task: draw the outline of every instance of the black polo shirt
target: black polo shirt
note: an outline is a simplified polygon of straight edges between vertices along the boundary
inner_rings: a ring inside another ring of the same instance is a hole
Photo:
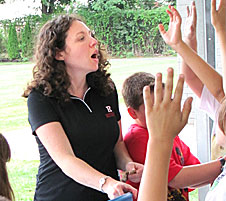
[[[110,95],[106,97],[100,96],[95,89],[89,88],[86,93],[84,100],[72,96],[71,101],[63,104],[59,104],[56,99],[47,97],[42,94],[38,91],[32,91],[28,98],[28,102],[29,122],[31,126],[33,134],[36,136],[36,140],[38,144],[40,156],[40,164],[37,177],[35,196],[34,200],[41,201],[97,201],[108,200],[107,195],[78,183],[65,175],[52,159],[34,131],[39,127],[50,122],[60,122],[70,142],[75,155],[86,162],[94,168],[101,172],[114,178],[118,179],[115,157],[114,156],[113,150],[119,136],[119,131],[118,120],[120,120],[120,116],[118,104],[118,98],[116,90]]]

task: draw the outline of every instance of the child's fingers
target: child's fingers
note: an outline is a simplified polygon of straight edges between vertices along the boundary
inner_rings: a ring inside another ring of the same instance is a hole
[[[162,34],[163,36],[166,32],[164,26],[161,24],[158,25],[161,36]]]
[[[192,9],[191,10],[193,11],[191,11],[194,19],[197,19],[197,15],[195,2],[194,0],[192,3]]]
[[[182,74],[180,74],[179,77],[175,91],[174,98],[174,102],[180,106],[181,105],[181,101],[183,93],[184,77],[184,75]]]
[[[219,11],[219,8],[223,8],[221,7],[226,6],[226,4],[225,0],[220,0],[220,3],[218,9]]]
[[[172,68],[168,68],[167,71],[167,78],[165,86],[164,97],[164,101],[166,102],[171,101],[172,92],[173,88],[173,76],[174,72]]]
[[[149,86],[145,86],[143,89],[143,96],[145,108],[145,111],[146,109],[148,113],[151,109],[154,103],[153,104],[150,91],[150,87]]]
[[[212,0],[211,5],[211,10],[212,16],[216,11],[216,0]]]
[[[172,6],[170,7],[173,15],[173,19],[174,21],[178,21],[181,22],[181,17],[178,11]]]
[[[193,99],[194,98],[190,97],[189,98],[188,97],[184,103],[182,111],[182,121],[184,125],[182,126],[185,126],[188,121],[189,115],[191,111],[191,106]]]
[[[187,8],[187,17],[191,16],[190,15],[190,11],[189,6],[185,7]]]
[[[191,7],[192,9],[191,10],[194,15],[196,14],[196,6],[195,1],[193,1]]]
[[[169,10],[167,9],[166,11],[170,18],[170,21],[174,20],[173,19],[173,13]]]
[[[163,74],[160,73],[156,74],[155,84],[154,95],[155,99],[154,97],[155,101],[154,99],[154,104],[158,104],[158,103],[162,102],[163,93],[161,92],[163,92],[162,85],[162,75]]]

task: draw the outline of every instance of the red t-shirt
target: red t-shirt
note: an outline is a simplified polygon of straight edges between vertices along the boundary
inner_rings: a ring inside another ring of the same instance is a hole
[[[140,127],[140,126],[136,124],[132,124],[129,129],[127,133],[124,137],[124,141],[128,150],[129,153],[134,162],[138,162],[139,163],[144,164],[146,155],[147,144],[148,140],[148,132],[146,128]],[[169,182],[176,176],[183,167],[184,166],[192,165],[196,164],[200,164],[200,161],[190,152],[190,148],[177,136],[174,141],[171,158],[170,159],[168,181]],[[169,189],[169,192],[171,192],[171,195],[168,195],[168,200],[172,200],[169,198],[172,196],[177,197],[178,199],[176,200],[182,200],[184,199],[179,199],[178,195],[174,195],[179,193],[180,191],[188,201],[188,191],[190,191],[193,189],[176,189],[176,191],[172,191],[172,189]],[[139,189],[139,187],[140,183],[134,183],[130,181],[126,182],[131,185],[137,189]]]

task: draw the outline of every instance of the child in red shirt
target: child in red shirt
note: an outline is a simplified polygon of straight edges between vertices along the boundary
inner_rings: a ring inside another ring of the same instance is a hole
[[[189,200],[188,196],[188,192],[197,187],[200,187],[204,185],[209,184],[217,177],[220,172],[221,164],[218,160],[203,164],[200,164],[199,160],[191,153],[189,147],[177,136],[174,141],[172,153],[170,160],[168,180],[168,200]],[[134,119],[134,123],[130,126],[129,130],[124,137],[124,141],[127,147],[129,153],[132,159],[136,162],[144,164],[145,160],[147,144],[148,140],[148,132],[146,124],[145,115],[145,111],[143,99],[143,87],[149,84],[150,88],[150,92],[154,101],[154,85],[155,79],[152,74],[143,72],[139,72],[132,75],[125,80],[123,84],[122,93],[129,115]],[[139,183],[133,183],[128,180],[127,182],[139,190]]]

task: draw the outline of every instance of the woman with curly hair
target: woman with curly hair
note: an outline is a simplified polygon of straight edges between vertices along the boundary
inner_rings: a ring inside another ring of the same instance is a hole
[[[0,197],[2,196],[5,198],[7,198],[12,201],[13,199],[14,201],[14,194],[12,189],[8,178],[8,174],[7,170],[6,163],[10,161],[11,155],[11,151],[8,143],[5,137],[0,133]]]
[[[130,180],[136,182],[140,180],[143,168],[143,166],[132,161],[126,149],[122,139],[120,117],[117,92],[114,84],[107,70],[109,63],[105,57],[104,51],[87,26],[77,16],[71,15],[61,15],[46,23],[41,29],[37,39],[36,56],[36,63],[33,70],[33,80],[28,84],[27,88],[24,92],[23,96],[28,98],[28,105],[29,121],[34,135],[38,144],[40,156],[40,164],[37,177],[36,189],[34,199],[38,201],[75,201],[83,201],[87,200],[100,201],[114,198],[129,191],[136,197],[136,190],[130,186],[119,181],[117,169],[134,173],[129,175]]]

